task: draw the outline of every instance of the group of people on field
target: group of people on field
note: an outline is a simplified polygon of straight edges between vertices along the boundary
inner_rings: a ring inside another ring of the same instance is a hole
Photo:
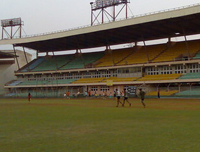
[[[120,92],[117,88],[114,95],[114,97],[115,95],[117,99],[117,103],[116,107],[118,107],[120,103],[123,107],[125,104],[126,101],[129,105],[130,107],[131,105],[131,104],[128,100],[128,92],[125,88],[124,91]],[[139,89],[140,93],[139,91],[139,96],[141,100],[141,102],[144,108],[146,107],[146,104],[144,102],[145,96],[145,92],[141,89]],[[120,101],[121,97],[123,97],[123,102]]]
[[[116,91],[114,93],[114,97],[118,98],[117,99],[117,103],[116,107],[118,107],[120,103],[123,107],[125,104],[126,101],[129,105],[130,107],[131,105],[131,104],[128,100],[128,92],[125,88],[121,93],[117,88]],[[146,105],[144,102],[145,97],[145,93],[142,89],[138,89],[140,90],[139,94],[141,101],[141,102],[145,109]],[[70,91],[66,92],[67,93],[63,95],[67,98],[70,98],[69,92]],[[91,96],[90,91],[88,92],[85,91],[85,96],[87,97],[89,94],[89,98]],[[31,99],[31,95],[29,92],[28,96],[28,100],[30,104]],[[120,98],[123,97],[123,102],[120,101]],[[80,93],[79,91],[77,94],[77,98]],[[103,94],[103,96],[105,96],[108,94]]]

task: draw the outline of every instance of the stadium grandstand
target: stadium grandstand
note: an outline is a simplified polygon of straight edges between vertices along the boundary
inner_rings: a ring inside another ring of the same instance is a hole
[[[32,49],[37,52],[37,58],[18,68],[15,72],[16,77],[11,80],[4,80],[4,87],[5,89],[4,96],[9,97],[26,97],[29,91],[33,97],[63,97],[63,94],[69,91],[71,96],[75,96],[78,91],[81,95],[86,91],[90,91],[92,95],[97,94],[103,94],[104,91],[112,97],[115,89],[123,90],[124,88],[128,89],[131,96],[135,96],[137,88],[143,88],[148,96],[156,97],[159,89],[161,97],[200,97],[200,38],[193,39],[191,35],[196,35],[200,34],[200,3],[196,5],[138,16],[133,17],[118,21],[91,26],[70,30],[41,35],[27,36],[19,38],[7,39],[1,39],[0,45],[5,45],[10,44],[15,47],[19,47]],[[105,48],[98,52],[94,51],[87,53],[81,53],[85,49],[94,49],[99,47]],[[133,46],[111,49],[114,45],[128,44],[133,42]],[[57,52],[70,51],[75,49],[77,53],[71,54],[54,55]],[[161,43],[147,45],[147,42],[162,39]],[[19,57],[15,56],[17,62]]]

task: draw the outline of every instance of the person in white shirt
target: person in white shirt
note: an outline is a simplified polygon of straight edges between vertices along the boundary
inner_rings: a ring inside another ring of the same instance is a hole
[[[116,91],[117,103],[116,107],[118,107],[120,102],[121,105],[123,105],[121,101],[120,100],[121,94],[119,90],[117,88]]]

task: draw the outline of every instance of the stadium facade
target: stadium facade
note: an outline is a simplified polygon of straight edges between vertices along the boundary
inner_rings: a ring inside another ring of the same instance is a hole
[[[196,5],[138,16],[119,21],[92,26],[40,35],[11,39],[1,40],[0,45],[12,44],[15,47],[29,48],[37,51],[37,58],[24,66],[19,68],[15,73],[17,79],[5,84],[5,88],[8,89],[7,96],[13,96],[26,97],[29,91],[36,97],[62,97],[65,92],[69,91],[71,95],[76,95],[77,92],[84,93],[85,91],[89,92],[93,95],[107,93],[107,95],[112,96],[116,88],[122,91],[124,88],[128,89],[131,95],[134,96],[138,88],[144,88],[148,96],[156,96],[159,89],[161,96],[178,96],[182,97],[188,96],[192,97],[200,95],[200,39],[190,40],[187,38],[192,35],[200,34],[200,4]],[[97,47],[106,47],[101,52],[81,53],[83,49],[95,48]],[[112,45],[125,44],[128,43],[135,43],[132,47],[127,48],[111,49]],[[55,55],[56,51],[65,51],[68,50],[76,50],[76,54],[64,55]],[[147,41],[165,39],[165,42],[160,44],[146,45]],[[181,37],[183,41],[174,41]],[[40,56],[40,53],[46,53],[46,56]],[[53,55],[48,55],[51,51]]]
[[[18,70],[18,66],[17,63],[15,59],[15,57],[18,57],[18,64],[22,67],[27,64],[27,63],[24,56],[24,52],[20,51],[21,50],[16,50],[16,56],[15,53],[12,51],[14,50],[1,50],[0,53],[0,86],[0,96],[1,96],[8,93],[9,91],[3,87],[7,84],[5,83],[10,83],[10,82],[15,80],[18,78],[15,76],[15,72]],[[27,59],[30,62],[32,58],[32,55],[28,53],[26,53]]]

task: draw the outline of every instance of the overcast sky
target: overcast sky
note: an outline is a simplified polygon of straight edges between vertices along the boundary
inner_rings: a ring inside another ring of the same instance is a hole
[[[24,30],[28,35],[54,31],[66,29],[90,24],[90,2],[93,0],[1,0],[0,5],[0,20],[5,19],[16,18],[21,17],[24,22]],[[129,7],[131,11],[129,11],[129,16],[135,15],[167,9],[179,7],[193,4],[200,3],[200,0],[149,0],[145,1],[139,0],[130,0]]]
[[[4,19],[8,19],[21,17],[24,22],[23,28],[27,35],[36,34],[61,30],[82,26],[90,24],[90,2],[96,0],[0,0],[0,20]],[[162,10],[175,8],[190,5],[200,3],[200,0],[146,0],[148,1],[140,0],[130,0],[129,9],[129,16],[141,14],[158,11]],[[1,29],[0,32],[1,35]],[[1,50],[1,45],[0,48]]]

